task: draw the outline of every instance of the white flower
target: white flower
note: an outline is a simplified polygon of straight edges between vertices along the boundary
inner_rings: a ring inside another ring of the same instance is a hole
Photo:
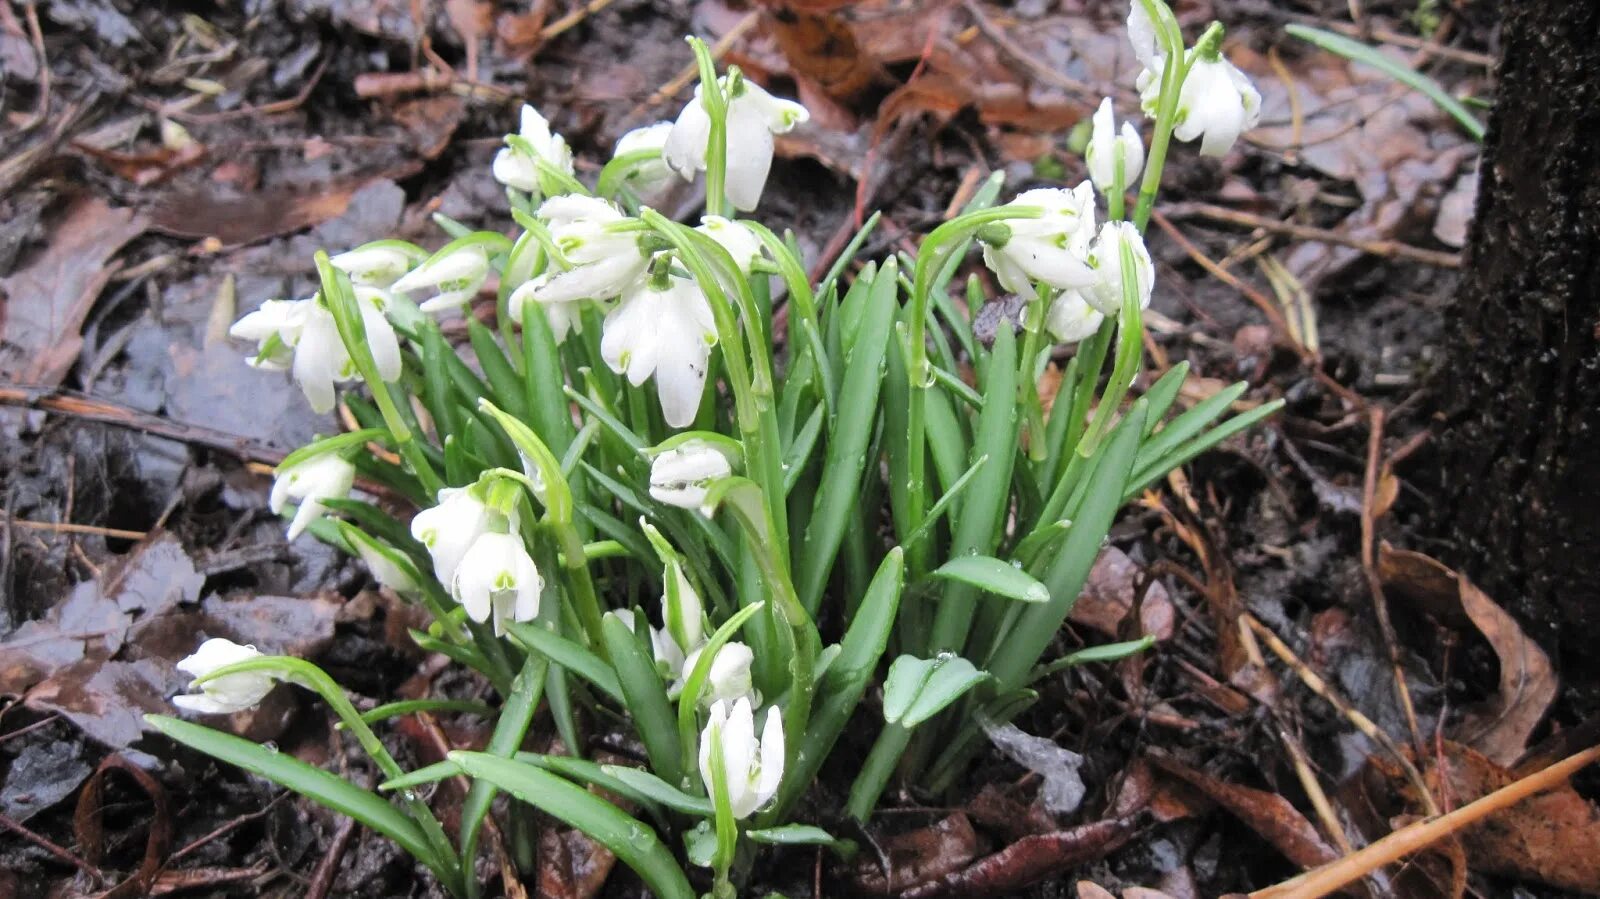
[[[1257,125],[1260,117],[1261,96],[1247,77],[1231,63],[1220,57],[1208,61],[1203,56],[1193,61],[1182,87],[1174,136],[1183,141],[1201,140],[1200,155],[1219,157],[1226,155],[1241,134]]]
[[[273,513],[280,513],[290,499],[295,500],[298,505],[287,532],[288,539],[294,540],[314,521],[324,515],[323,499],[345,499],[353,485],[355,470],[351,463],[335,453],[321,453],[276,471],[274,483],[269,496],[269,507]]]
[[[760,742],[755,739],[753,712],[748,701],[741,699],[734,703],[730,711],[727,704],[719,702],[712,707],[708,723],[701,737],[699,756],[700,773],[708,791],[715,799],[717,790],[712,761],[712,744],[720,748],[723,780],[727,790],[727,799],[735,819],[744,819],[768,802],[777,792],[782,778],[785,756],[785,746],[782,720],[777,707],[769,708]]]
[[[331,411],[335,404],[335,384],[349,379],[355,372],[348,352],[339,334],[334,316],[317,298],[305,301],[303,326],[295,341],[292,374],[314,411],[321,414]]]
[[[705,688],[700,697],[700,704],[707,705],[721,701],[732,701],[742,699],[749,701],[759,701],[759,694],[755,691],[751,675],[753,652],[748,646],[734,640],[723,645],[713,658]],[[703,645],[696,648],[684,659],[682,671],[685,680],[691,675],[704,649]],[[681,681],[673,685],[671,695],[680,694],[685,684]]]
[[[726,194],[735,208],[745,212],[756,208],[769,173],[774,151],[773,135],[787,132],[810,117],[799,103],[775,98],[749,80],[741,80],[742,92],[728,103],[726,129]],[[705,170],[711,123],[702,101],[702,84],[677,118],[663,148],[663,159],[686,180],[692,180],[696,172]]]
[[[761,256],[764,246],[750,229],[739,223],[720,216],[709,215],[702,217],[702,224],[695,229],[712,238],[728,252],[738,266],[742,274],[749,275],[754,262]]]
[[[1135,267],[1135,282],[1141,310],[1149,306],[1153,289],[1154,275],[1153,264],[1142,237],[1135,226],[1128,222],[1106,222],[1095,241],[1089,257],[1096,274],[1095,282],[1082,291],[1083,298],[1104,315],[1118,315],[1123,299],[1123,278],[1121,248],[1125,242],[1131,249]]]
[[[681,681],[684,659],[683,651],[671,635],[664,629],[659,629],[646,623],[652,648],[652,653],[658,671],[664,680],[673,681]],[[618,609],[606,613],[618,617],[630,631],[636,631],[636,619],[632,609]]]
[[[420,592],[420,585],[413,571],[396,549],[353,526],[345,526],[340,529],[347,541],[357,552],[373,577],[380,585],[404,596],[412,596]]]
[[[266,672],[246,672],[226,675],[207,682],[200,687],[201,692],[174,696],[173,704],[182,709],[205,714],[229,714],[255,707],[274,687],[274,678]],[[177,663],[176,668],[196,680],[226,666],[263,656],[254,646],[236,644],[224,638],[212,638],[203,642],[194,653]]]
[[[666,625],[665,629],[680,646],[686,649],[699,646],[705,642],[703,602],[683,571],[681,565],[671,565],[664,572],[664,578],[671,576],[675,578],[679,602],[675,604],[671,600],[671,591],[665,589],[661,598],[663,620]]]
[[[1105,194],[1114,189],[1116,160],[1120,154],[1123,162],[1123,186],[1128,188],[1135,184],[1143,168],[1144,148],[1138,131],[1131,122],[1123,121],[1120,134],[1116,131],[1112,102],[1109,97],[1104,99],[1093,117],[1093,128],[1090,141],[1085,154],[1086,163],[1093,183]]]
[[[1039,207],[1045,211],[1041,217],[1008,219],[1004,224],[1009,233],[1004,242],[984,243],[984,260],[1006,290],[1026,296],[1032,293],[1031,281],[1036,280],[1056,289],[1065,290],[1086,286],[1096,280],[1085,259],[1094,231],[1094,190],[1088,181],[1070,189],[1041,188],[1023,192],[1007,205]]]
[[[636,388],[654,373],[665,422],[673,428],[684,428],[693,422],[704,390],[711,347],[716,343],[717,333],[708,300],[693,280],[668,274],[665,285],[658,286],[650,280],[640,280],[623,293],[620,304],[606,315],[600,353],[613,372],[624,373]]]
[[[478,244],[466,244],[441,256],[437,254],[406,274],[391,285],[391,290],[408,292],[426,288],[436,290],[436,295],[420,304],[421,311],[432,313],[462,306],[471,302],[487,278],[489,271],[489,261],[484,248]]]
[[[229,336],[258,343],[258,354],[249,360],[249,365],[267,370],[288,371],[294,356],[294,346],[298,343],[306,322],[309,305],[314,305],[312,300],[267,300],[257,309],[241,318],[230,327]]]
[[[402,241],[394,240],[380,240],[334,256],[329,260],[332,265],[346,273],[354,284],[387,287],[407,273],[416,262],[420,261],[417,248]]]
[[[1046,315],[1046,326],[1059,342],[1068,343],[1078,342],[1096,333],[1104,319],[1104,315],[1088,303],[1080,290],[1070,290],[1062,293],[1053,301]]]
[[[482,622],[492,617],[495,635],[504,634],[506,620],[521,622],[533,620],[539,613],[543,579],[520,538],[511,534],[488,532],[477,536],[456,567],[452,583],[452,594],[474,621]]]
[[[599,198],[576,195],[563,195],[546,200],[537,213],[546,222],[552,240],[572,267],[566,270],[554,267],[517,290],[550,307],[589,300],[606,300],[616,296],[639,282],[649,265],[649,258],[641,249],[639,231],[617,231],[615,225],[629,221],[613,204]],[[559,326],[558,339],[565,338],[566,324]],[[562,310],[561,314],[576,318],[576,310]],[[558,327],[553,318],[552,328]]]
[[[691,439],[674,448],[662,452],[653,459],[650,474],[650,496],[663,503],[684,509],[702,509],[709,485],[716,480],[730,476],[732,468],[727,456],[703,440]]]
[[[383,288],[366,285],[355,285],[354,292],[362,318],[366,341],[378,374],[384,382],[393,382],[401,376],[403,365],[397,333],[385,314],[393,299],[392,294]]]
[[[508,146],[498,151],[492,166],[493,176],[501,183],[528,193],[538,193],[540,186],[538,161],[542,160],[554,168],[568,174],[573,172],[572,154],[564,139],[551,131],[548,121],[530,105],[524,104],[521,111],[520,130],[515,142],[508,137]]]
[[[355,378],[357,371],[338,330],[335,318],[318,297],[294,301],[269,300],[231,326],[230,335],[258,342],[258,355],[250,361],[253,366],[271,370],[290,369],[314,411],[322,414],[331,411],[335,403],[335,384]],[[360,284],[354,288],[358,307],[361,313],[368,346],[380,377],[386,382],[397,380],[401,373],[402,361],[397,334],[384,313],[391,298],[386,290]]]
[[[618,140],[613,155],[619,157],[625,154],[642,151],[662,151],[673,128],[673,123],[664,121],[628,131]],[[651,193],[673,178],[673,170],[663,158],[657,158],[635,163],[627,175],[629,183],[642,192]]]
[[[469,488],[445,488],[439,491],[437,504],[416,514],[409,526],[412,536],[427,547],[432,558],[435,575],[442,584],[450,585],[463,558],[474,541],[487,530],[491,511]]]

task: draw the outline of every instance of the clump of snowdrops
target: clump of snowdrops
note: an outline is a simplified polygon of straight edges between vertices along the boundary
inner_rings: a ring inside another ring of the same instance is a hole
[[[994,178],[962,213],[925,236],[915,257],[885,258],[846,276],[871,222],[820,282],[810,281],[794,242],[753,220],[773,156],[773,137],[807,120],[803,106],[771,96],[732,68],[719,77],[704,44],[691,38],[701,82],[678,118],[626,134],[592,189],[576,179],[569,147],[531,107],[492,165],[512,200],[514,236],[439,222],[453,239],[433,253],[394,239],[316,258],[321,290],[308,299],[266,302],[232,331],[259,344],[252,365],[288,371],[319,412],[341,401],[361,427],[299,448],[278,467],[270,506],[290,518],[289,537],[308,532],[363,559],[376,581],[433,616],[414,641],[482,674],[496,701],[411,700],[358,712],[339,685],[313,664],[213,638],[179,667],[196,678],[180,708],[210,715],[248,709],[281,681],[319,693],[383,775],[376,792],[224,732],[165,716],[150,719],[163,733],[354,817],[407,849],[454,895],[477,895],[473,864],[492,800],[501,791],[594,837],[666,899],[692,897],[691,872],[708,867],[711,895],[734,896],[764,844],[819,844],[846,855],[855,847],[792,815],[849,722],[878,732],[869,756],[838,766],[854,776],[844,814],[865,822],[895,772],[935,795],[955,785],[990,725],[1009,721],[1036,698],[1030,684],[1065,661],[1045,658],[1122,504],[1173,468],[1274,411],[1273,404],[1221,422],[1243,384],[1169,417],[1187,372],[1180,364],[1130,402],[1155,273],[1142,237],[1173,136],[1218,156],[1257,120],[1259,95],[1219,53],[1219,24],[1188,46],[1163,2],[1135,0],[1129,20],[1149,141],[1106,100],[1095,114],[1085,160],[1092,179],[1074,187],[1031,189],[998,206]],[[492,718],[488,745],[418,770],[403,771],[373,730],[395,716],[447,710]],[[987,298],[980,279],[953,280],[974,245],[1002,288],[1021,299],[1021,321],[981,340],[971,324]],[[619,720],[638,738],[639,765],[606,765],[585,758],[586,728]],[[647,206],[669,181],[704,174],[705,217],[691,226]],[[470,354],[457,353],[435,319],[464,311],[489,283],[496,284],[495,330],[466,313]],[[452,837],[419,791],[455,775],[473,783]],[[1047,411],[1035,387],[1056,343],[1077,344]],[[522,751],[539,706],[546,705],[566,754]],[[350,495],[358,477],[414,504],[412,518]],[[514,802],[505,832],[519,864],[533,856],[524,808]],[[787,304],[787,331],[774,330],[776,299]],[[1140,649],[1137,642],[1100,650],[1102,659]],[[625,811],[588,787],[628,800]]]

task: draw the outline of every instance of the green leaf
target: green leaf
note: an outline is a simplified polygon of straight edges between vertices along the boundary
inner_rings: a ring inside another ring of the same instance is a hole
[[[1118,661],[1147,650],[1154,645],[1156,638],[1152,635],[1147,635],[1141,639],[1084,648],[1036,669],[1028,680],[1031,683],[1062,670],[1086,664],[1112,662]]]
[[[674,783],[682,779],[685,760],[680,754],[674,716],[662,678],[649,649],[643,646],[635,633],[617,616],[609,614],[604,616],[602,627],[606,647],[636,729],[645,746],[652,768]]]
[[[522,669],[513,681],[511,693],[507,699],[485,750],[499,757],[510,757],[522,744],[543,694],[549,668],[546,660],[530,653],[525,659]],[[459,839],[463,863],[470,868],[475,863],[478,838],[497,792],[490,782],[475,779],[462,805]]]
[[[1248,412],[1240,414],[1148,464],[1139,466],[1129,478],[1129,487],[1125,494],[1125,499],[1131,499],[1139,491],[1172,470],[1214,447],[1229,437],[1248,429],[1281,409],[1285,401],[1280,399],[1265,404]]]
[[[1477,142],[1482,143],[1486,133],[1485,126],[1464,105],[1449,94],[1433,79],[1391,58],[1377,49],[1342,35],[1299,24],[1288,24],[1284,29],[1290,34],[1350,60],[1377,68],[1395,80],[1422,93],[1458,122]]]
[[[469,775],[489,781],[518,799],[562,821],[601,843],[638,874],[648,888],[662,899],[695,899],[696,895],[685,878],[675,858],[649,826],[589,792],[549,772],[535,766],[482,753],[455,751],[448,755]]]
[[[452,860],[448,863],[437,857],[422,831],[415,822],[380,796],[288,755],[229,734],[167,716],[147,714],[145,721],[171,739],[291,790],[338,813],[347,815],[376,832],[391,839],[433,871],[452,893],[461,893],[461,882]]]
[[[622,705],[626,706],[626,699],[615,673],[600,657],[583,646],[567,638],[554,633],[534,622],[511,623],[508,629],[515,640],[530,650],[541,653],[554,663],[582,677]]]
[[[931,576],[968,585],[1001,596],[1026,603],[1045,603],[1051,599],[1050,591],[1045,585],[1014,564],[988,556],[968,555],[952,559],[933,572]]]
[[[467,319],[469,339],[479,363],[490,385],[496,405],[503,408],[520,420],[529,418],[528,406],[523,391],[524,383],[495,339],[493,332],[469,315]]]
[[[642,769],[624,766],[604,765],[601,770],[639,796],[685,814],[706,817],[714,813],[709,799],[690,795],[650,772]]]
[[[948,654],[941,654],[931,659],[918,659],[908,655],[897,658],[890,668],[884,687],[883,713],[886,722],[912,729],[946,708],[973,687],[989,678],[987,673],[979,670],[964,658]]]
[[[776,827],[751,830],[747,831],[745,835],[754,842],[765,844],[790,846],[801,845],[826,846],[843,860],[847,861],[854,857],[859,849],[853,841],[836,838],[821,828],[813,825],[799,824],[790,824]]]
[[[1153,431],[1158,427],[1175,400],[1188,374],[1189,365],[1186,360],[1173,366],[1145,392],[1144,397],[1148,404],[1148,410],[1144,436],[1148,438]]]
[[[362,720],[369,724],[377,723],[391,718],[410,714],[443,712],[472,714],[484,717],[492,717],[496,714],[494,709],[481,702],[466,700],[428,699],[417,699],[392,702],[377,706],[361,715]],[[342,721],[335,729],[343,729]]]

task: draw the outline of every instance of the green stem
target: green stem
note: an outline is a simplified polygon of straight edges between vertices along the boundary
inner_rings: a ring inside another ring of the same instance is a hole
[[[1024,411],[1027,427],[1029,459],[1036,463],[1042,461],[1048,453],[1043,407],[1039,394],[1036,374],[1048,307],[1053,291],[1042,291],[1035,282],[1032,286],[1034,295],[1028,302],[1023,318],[1024,340],[1019,358],[1018,401]]]
[[[1152,0],[1140,0],[1157,24],[1157,31],[1162,41],[1166,61],[1163,70],[1155,127],[1133,221],[1141,233],[1146,230],[1158,191],[1176,119],[1182,84],[1188,73],[1188,63],[1177,23],[1166,4]]]
[[[700,100],[710,121],[710,127],[706,152],[706,198],[705,207],[707,214],[726,216],[727,204],[725,193],[727,148],[727,98],[720,80],[716,77],[715,64],[709,49],[703,41],[695,37],[688,37],[689,42],[696,59],[700,83]]]
[[[845,811],[856,821],[864,824],[870,817],[910,740],[912,731],[898,724],[886,724],[874,743],[866,760],[852,785]]]

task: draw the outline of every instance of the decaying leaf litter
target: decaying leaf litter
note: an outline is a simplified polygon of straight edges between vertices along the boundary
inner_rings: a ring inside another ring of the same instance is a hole
[[[705,33],[759,82],[793,85],[817,121],[784,139],[768,204],[820,271],[840,252],[864,208],[884,207],[878,251],[938,223],[994,169],[1019,187],[1078,176],[1068,133],[1134,65],[1118,30],[1120,4],[693,4],[289,3],[209,16],[91,2],[0,7],[8,129],[0,144],[5,464],[0,740],[3,888],[17,893],[409,895],[427,891],[393,848],[329,815],[141,732],[140,717],[184,686],[172,665],[202,636],[224,636],[315,659],[360,695],[479,697],[485,687],[443,670],[406,639],[407,613],[332,552],[303,540],[290,549],[264,506],[264,464],[334,423],[249,374],[224,336],[227,322],[267,298],[306,293],[311,250],[391,235],[424,238],[432,211],[478,226],[504,218],[505,202],[486,165],[518,100],[559,111],[558,125],[592,161],[626,129],[659,116],[684,84],[680,36]],[[1417,524],[1441,498],[1428,494],[1427,381],[1439,308],[1453,286],[1477,148],[1421,95],[1282,35],[1290,20],[1387,37],[1390,52],[1432,73],[1457,95],[1490,96],[1491,12],[1448,10],[1422,39],[1410,4],[1366,4],[1358,25],[1345,9],[1220,2],[1179,7],[1185,19],[1235,22],[1229,47],[1265,94],[1264,123],[1224,162],[1185,163],[1163,216],[1204,239],[1154,239],[1166,286],[1152,316],[1154,375],[1185,359],[1201,374],[1191,405],[1238,376],[1251,382],[1238,407],[1285,396],[1288,413],[1154,489],[1117,527],[1061,646],[1089,658],[1042,681],[1043,700],[1017,724],[1079,756],[1086,793],[1074,811],[1045,809],[1042,787],[1060,778],[1061,753],[992,753],[950,797],[895,792],[848,867],[798,850],[766,882],[788,895],[847,890],[933,895],[1068,895],[1079,877],[1133,896],[1141,886],[1184,897],[1250,891],[1340,856],[1429,810],[1456,808],[1536,767],[1535,742],[1566,731],[1551,663],[1491,599],[1429,559]],[[1555,790],[1365,881],[1373,896],[1594,889],[1595,811],[1577,792]],[[504,885],[508,895],[633,894],[639,887],[584,837],[545,827],[538,883]],[[311,763],[340,769],[352,762],[325,716],[282,689],[234,727]],[[474,718],[410,719],[387,735],[395,752],[423,764],[488,737]],[[1112,665],[1092,662],[1092,646],[1150,635],[1152,651]],[[1398,654],[1385,643],[1374,602],[1391,616]],[[461,799],[446,782],[434,798],[444,812]],[[594,751],[638,752],[599,733]]]

